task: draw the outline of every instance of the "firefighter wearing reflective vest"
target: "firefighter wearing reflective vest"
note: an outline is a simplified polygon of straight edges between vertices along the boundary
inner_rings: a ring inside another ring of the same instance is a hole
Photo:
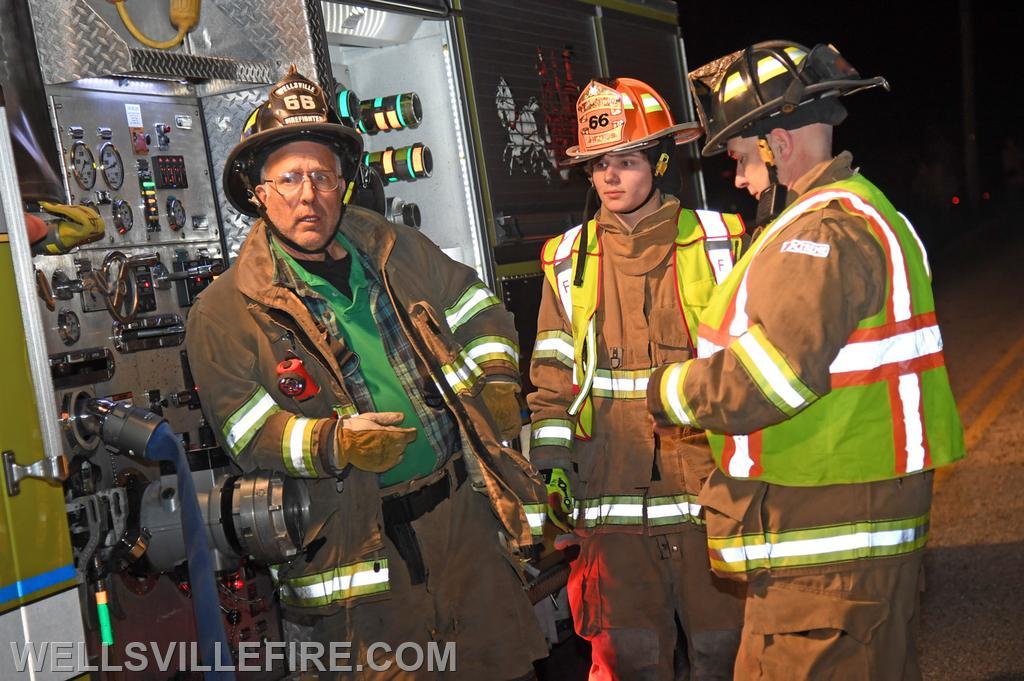
[[[964,456],[962,430],[946,373],[926,254],[912,226],[868,179],[852,168],[850,153],[831,156],[832,129],[846,117],[838,96],[887,83],[881,78],[863,79],[832,46],[773,42],[755,45],[696,70],[689,76],[708,135],[704,156],[727,150],[736,163],[736,186],[762,197],[775,182],[789,190],[786,205],[765,227],[712,298],[698,329],[698,359],[661,367],[648,382],[648,404],[661,426],[707,428],[717,465],[697,502],[705,506],[711,563],[716,573],[747,583],[744,630],[736,667],[736,679],[919,679],[915,640],[922,555],[927,540],[933,471]]]
[[[545,278],[530,376],[538,390],[529,397],[532,414],[531,459],[548,474],[551,514],[579,544],[579,557],[573,561],[568,589],[576,631],[592,643],[591,679],[674,679],[674,665],[687,666],[687,648],[692,679],[730,679],[742,619],[742,596],[734,584],[711,575],[697,492],[714,464],[703,432],[681,428],[658,439],[652,431],[644,397],[647,382],[654,368],[692,357],[699,313],[706,306],[717,280],[729,272],[744,229],[740,216],[687,209],[665,191],[679,176],[673,165],[674,146],[695,139],[701,132],[695,123],[674,124],[665,100],[647,84],[630,78],[590,82],[578,99],[579,144],[567,150],[570,163],[585,163],[601,208],[584,214],[593,218],[544,244],[542,259]],[[678,640],[676,617],[682,623],[687,641]]]

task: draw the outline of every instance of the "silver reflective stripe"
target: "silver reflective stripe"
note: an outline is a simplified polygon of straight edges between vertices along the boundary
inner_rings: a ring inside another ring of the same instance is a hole
[[[677,516],[687,516],[698,517],[703,507],[699,504],[684,502],[673,503],[650,505],[647,508],[647,517],[650,519],[659,519]]]
[[[546,512],[527,512],[526,514],[529,525],[533,528],[542,528],[547,517]]]
[[[729,463],[729,475],[733,477],[742,478],[748,477],[754,463],[749,453],[749,435],[736,435],[731,436],[735,447],[735,451]]]
[[[306,454],[308,450],[306,444],[309,432],[317,420],[303,417],[295,417],[291,429],[288,445],[288,455],[294,470],[300,477],[316,477],[316,470],[310,470],[306,464]]]
[[[558,426],[543,426],[532,431],[532,440],[549,439],[556,439],[568,441],[572,440],[572,429],[568,427]]]
[[[861,532],[832,537],[787,540],[774,543],[767,542],[737,547],[719,548],[722,560],[728,563],[739,563],[757,560],[764,560],[811,556],[878,547],[892,547],[917,541],[925,530],[921,528],[906,528],[873,532]]]
[[[474,284],[467,292],[472,291],[468,299],[456,303],[457,307],[446,310],[446,321],[453,332],[478,312],[499,303],[495,295],[484,284]]]
[[[474,361],[483,356],[494,354],[502,354],[508,357],[511,362],[518,365],[518,351],[508,344],[495,341],[491,341],[474,345],[467,350],[466,355]]]
[[[723,347],[703,337],[698,337],[697,342],[697,353],[699,358],[706,358],[723,349]]]
[[[844,346],[830,366],[830,372],[834,374],[857,371],[868,371],[884,365],[904,362],[939,352],[944,348],[938,325],[934,325],[920,329],[877,340],[851,342]]]
[[[233,448],[250,430],[262,424],[261,420],[271,412],[277,406],[272,396],[263,391],[263,396],[236,422],[227,435],[227,442],[228,446]]]
[[[572,344],[561,338],[546,338],[537,342],[535,346],[535,352],[540,351],[554,352],[564,359],[570,364],[573,362],[573,348]]]
[[[305,586],[297,586],[288,584],[283,587],[298,599],[307,600],[327,598],[339,594],[343,594],[362,587],[388,583],[389,579],[389,570],[386,566],[378,570],[365,570],[356,572],[350,575],[335,575],[332,579]]]
[[[916,230],[904,214],[897,211],[898,214],[905,224],[908,230],[915,240],[919,248],[922,257],[923,263],[927,275],[930,279],[932,275],[928,255],[924,245]]]
[[[602,376],[599,372],[594,378],[593,388],[613,392],[631,392],[646,391],[649,381],[649,376],[636,378],[616,377]]]
[[[572,263],[570,259],[574,243],[582,228],[582,225],[578,225],[566,232],[559,243],[554,256],[556,275],[556,292],[559,296],[567,319],[572,321]]]
[[[640,503],[610,503],[591,507],[583,508],[583,520],[590,521],[611,516],[642,519],[643,518],[644,506]],[[579,517],[579,507],[574,513],[574,517]]]
[[[748,332],[739,337],[738,342],[742,346],[770,386],[792,409],[799,409],[807,404],[807,400],[796,391],[779,368],[761,345],[753,334]]]
[[[728,229],[721,214],[715,211],[695,210],[706,237],[705,250],[717,284],[722,283],[732,270],[734,265]]]
[[[682,404],[680,397],[682,391],[682,387],[679,382],[683,372],[684,363],[673,364],[666,377],[665,376],[664,394],[667,398],[668,404],[676,418],[676,422],[682,425],[693,425],[686,412]]]
[[[450,386],[457,391],[469,390],[483,374],[476,363],[466,355],[464,353],[460,353],[453,362],[442,367],[446,379]]]
[[[904,374],[899,377],[898,384],[898,389],[902,410],[902,421],[905,433],[905,448],[907,456],[906,472],[916,472],[923,468],[926,455],[924,443],[924,428],[922,414],[922,399],[920,377],[916,374]]]

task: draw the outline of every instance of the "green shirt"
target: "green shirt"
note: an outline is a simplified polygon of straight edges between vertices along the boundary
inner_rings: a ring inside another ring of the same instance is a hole
[[[401,426],[417,428],[417,438],[406,447],[403,458],[396,466],[380,475],[380,486],[387,486],[425,475],[433,471],[437,458],[427,438],[423,436],[424,427],[409,397],[389,360],[370,306],[366,274],[353,245],[338,232],[336,241],[345,248],[351,261],[349,281],[352,292],[351,300],[323,278],[309,272],[274,242],[274,246],[300,278],[326,300],[349,349],[359,358],[358,370],[370,393],[376,411],[382,412],[391,411],[406,414]]]

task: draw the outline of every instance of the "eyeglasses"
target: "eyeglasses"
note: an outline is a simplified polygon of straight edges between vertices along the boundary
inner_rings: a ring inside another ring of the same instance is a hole
[[[316,192],[327,193],[336,190],[340,184],[340,179],[338,175],[332,172],[324,171],[313,171],[308,173],[298,172],[286,172],[273,179],[266,179],[262,182],[274,185],[278,192],[285,196],[295,195],[303,186],[307,176]]]

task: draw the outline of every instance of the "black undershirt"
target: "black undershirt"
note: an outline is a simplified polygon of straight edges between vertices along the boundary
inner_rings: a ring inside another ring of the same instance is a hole
[[[309,260],[303,260],[299,261],[302,267],[308,272],[324,279],[350,300],[352,299],[352,292],[349,280],[351,271],[351,258],[346,254],[341,260],[333,260],[329,254],[325,254],[325,260],[321,261]]]

